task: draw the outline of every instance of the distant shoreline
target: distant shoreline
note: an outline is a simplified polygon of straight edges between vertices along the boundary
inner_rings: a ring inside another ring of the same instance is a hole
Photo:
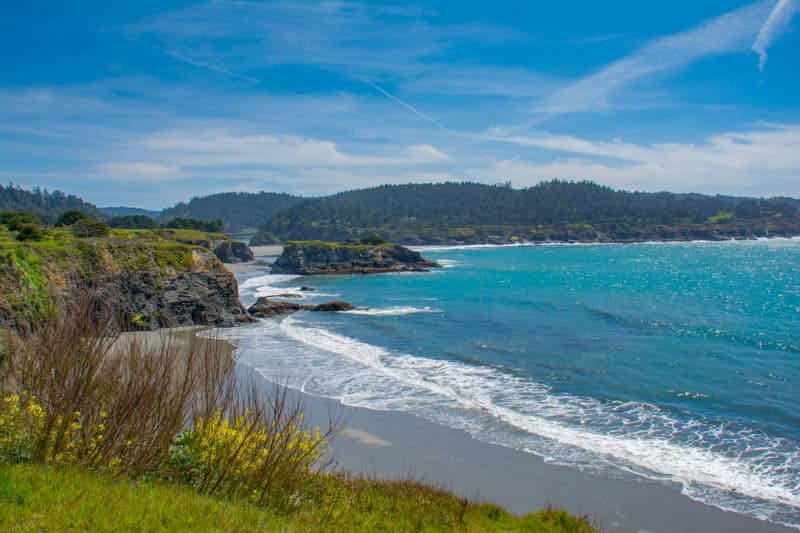
[[[637,241],[561,241],[533,242],[529,241],[514,243],[487,243],[465,244],[441,244],[419,245],[406,245],[411,249],[422,252],[429,251],[467,249],[528,247],[567,246],[623,245],[651,245],[674,244],[721,244],[737,242],[775,241],[788,240],[786,241],[800,240],[800,235],[796,236],[788,236],[737,238],[714,240],[695,239],[691,240],[659,240]]]

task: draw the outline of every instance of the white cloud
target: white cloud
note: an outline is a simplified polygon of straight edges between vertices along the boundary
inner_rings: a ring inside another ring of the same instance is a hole
[[[798,10],[798,6],[796,0],[778,0],[773,9],[764,23],[760,28],[756,39],[752,45],[752,50],[756,52],[759,56],[759,69],[763,72],[768,56],[767,50],[775,36],[783,30],[789,23]]]
[[[134,181],[138,182],[161,181],[170,181],[182,178],[179,166],[147,162],[135,162],[112,162],[97,164],[96,168],[98,175],[114,181]]]
[[[619,141],[599,142],[563,135],[515,136],[496,139],[527,147],[578,154],[585,157],[559,157],[542,162],[532,162],[519,159],[504,159],[489,169],[486,174],[499,179],[510,179],[517,185],[531,185],[541,180],[558,178],[595,180],[608,185],[626,189],[688,191],[714,193],[769,195],[785,194],[797,196],[800,186],[800,125],[774,126],[759,130],[726,133],[709,137],[701,144],[673,143],[661,143],[641,145]]]
[[[160,160],[184,167],[221,167],[231,165],[260,165],[294,167],[329,166],[370,166],[403,165],[446,162],[451,158],[448,154],[430,145],[414,145],[403,147],[381,147],[377,150],[373,147],[369,155],[349,153],[341,150],[334,142],[288,135],[250,134],[236,134],[222,129],[198,132],[181,131],[156,133],[140,141],[139,145]]]

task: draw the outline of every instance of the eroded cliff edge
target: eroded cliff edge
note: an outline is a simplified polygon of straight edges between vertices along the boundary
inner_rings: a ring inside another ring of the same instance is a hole
[[[208,248],[167,240],[148,232],[118,232],[102,238],[75,238],[67,232],[51,231],[47,238],[39,242],[21,243],[0,237],[0,327],[9,328],[24,326],[45,310],[52,299],[73,298],[80,292],[91,293],[114,310],[123,329],[151,329],[192,325],[230,326],[252,320],[239,301],[237,280],[222,264],[215,254]]]

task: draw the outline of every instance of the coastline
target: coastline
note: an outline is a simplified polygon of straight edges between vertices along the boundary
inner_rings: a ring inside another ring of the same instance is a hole
[[[463,431],[442,426],[407,413],[344,406],[336,400],[315,396],[291,388],[292,396],[304,405],[306,416],[311,424],[325,427],[331,414],[343,420],[342,428],[332,441],[334,467],[356,474],[384,479],[413,478],[448,490],[474,501],[497,503],[512,513],[520,515],[550,506],[564,509],[577,516],[585,516],[605,532],[644,532],[721,531],[736,533],[758,531],[778,533],[796,531],[787,527],[751,518],[701,503],[679,493],[677,489],[654,481],[609,478],[586,473],[574,468],[550,464],[536,455],[480,441]],[[223,343],[220,356],[235,358],[235,345],[211,335],[197,335],[211,328],[198,326],[126,334],[144,340],[145,346],[157,346],[166,341],[174,341],[176,347],[187,346],[194,336],[200,342]],[[235,363],[235,372],[246,382],[251,379],[269,391],[279,379],[264,375],[248,365]]]
[[[413,477],[453,491],[470,499],[497,503],[516,514],[531,512],[549,505],[563,508],[574,515],[586,516],[605,531],[682,531],[701,530],[742,532],[749,531],[794,531],[789,527],[763,521],[696,501],[680,493],[680,487],[645,479],[634,480],[599,476],[568,467],[549,463],[537,455],[477,440],[465,432],[436,424],[408,413],[381,411],[341,405],[337,400],[310,395],[294,390],[297,397],[306,403],[309,420],[318,425],[326,425],[330,411],[343,414],[346,425],[332,443],[337,466],[355,473],[382,478]],[[244,376],[255,376],[268,387],[281,378],[263,373],[239,362],[236,369]],[[265,267],[249,262],[250,268],[239,276],[266,274]]]

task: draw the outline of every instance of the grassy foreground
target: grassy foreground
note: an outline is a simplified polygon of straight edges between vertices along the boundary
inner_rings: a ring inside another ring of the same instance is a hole
[[[323,502],[284,516],[267,507],[254,505],[238,500],[229,500],[200,495],[186,486],[154,481],[133,481],[127,478],[113,480],[74,466],[52,466],[20,464],[0,467],[0,531],[52,531],[81,530],[104,531],[303,531],[312,530],[341,531],[491,531],[592,532],[590,525],[562,511],[546,510],[520,518],[511,515],[497,506],[488,504],[470,504],[452,494],[409,481],[382,482],[360,479],[328,478],[325,483],[334,485],[323,490],[331,495]]]

